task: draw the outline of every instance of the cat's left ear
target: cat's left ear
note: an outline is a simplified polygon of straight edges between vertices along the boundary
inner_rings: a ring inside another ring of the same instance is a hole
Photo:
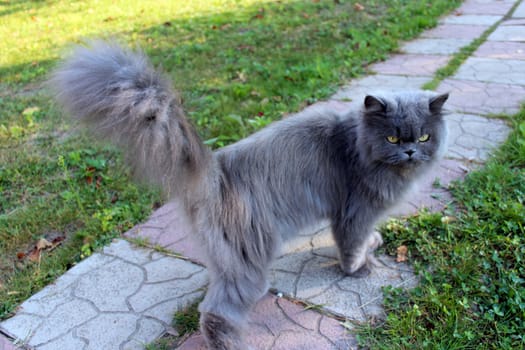
[[[443,93],[445,94],[438,95],[429,99],[429,110],[433,113],[435,114],[440,113],[444,104],[447,100],[449,96],[449,93]]]
[[[364,102],[365,108],[367,112],[384,112],[386,109],[386,103],[381,99],[375,96],[369,95],[368,94],[365,98]]]

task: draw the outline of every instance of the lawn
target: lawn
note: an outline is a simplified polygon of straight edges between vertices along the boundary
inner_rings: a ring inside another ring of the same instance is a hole
[[[1,28],[0,33],[0,147],[0,319],[9,317],[19,304],[83,258],[147,217],[162,201],[157,191],[140,187],[132,183],[118,153],[110,147],[93,144],[68,123],[41,86],[50,70],[72,45],[93,37],[114,38],[126,44],[142,47],[173,80],[183,97],[186,109],[208,144],[216,148],[242,138],[272,121],[328,96],[347,80],[363,73],[368,63],[382,59],[397,46],[400,39],[406,39],[435,24],[438,16],[458,5],[459,1],[440,0],[436,1],[400,0],[375,1],[291,0],[274,1],[264,0],[200,0],[147,2],[141,1],[9,1],[0,3]]]
[[[93,144],[68,123],[41,86],[48,72],[72,44],[91,37],[110,37],[134,46],[141,46],[172,79],[182,94],[186,109],[208,144],[216,148],[242,138],[272,121],[328,96],[346,81],[363,73],[370,62],[377,61],[396,49],[399,40],[410,38],[436,23],[437,17],[458,5],[460,0],[365,0],[361,1],[329,0],[207,0],[151,2],[139,1],[13,1],[0,1],[0,174],[0,320],[9,317],[19,304],[83,258],[147,217],[163,201],[157,191],[134,185],[114,148]],[[525,289],[524,245],[525,157],[525,115],[524,111],[511,118],[515,128],[509,140],[484,169],[471,173],[464,182],[454,185],[455,205],[438,214],[421,213],[418,217],[390,222],[383,229],[388,253],[401,244],[407,245],[422,277],[420,286],[411,291],[385,290],[388,319],[378,327],[363,327],[358,337],[363,346],[375,349],[524,349]]]

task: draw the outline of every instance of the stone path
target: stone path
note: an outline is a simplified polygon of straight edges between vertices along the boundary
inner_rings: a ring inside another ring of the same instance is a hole
[[[52,284],[23,303],[13,317],[0,323],[0,350],[11,350],[19,347],[42,350],[83,349],[140,349],[166,333],[173,333],[171,322],[174,313],[199,300],[205,292],[207,278],[197,244],[193,242],[188,221],[177,202],[166,204],[155,212],[148,221],[125,234],[128,241],[121,239],[78,264]],[[361,102],[365,94],[380,87],[384,90],[416,89],[431,80],[437,69],[446,65],[453,55],[498,22],[497,27],[483,44],[461,66],[457,72],[439,85],[437,91],[450,92],[448,121],[450,130],[448,154],[435,170],[392,214],[407,215],[423,207],[439,211],[451,200],[446,187],[452,180],[461,179],[468,170],[487,159],[492,149],[505,140],[509,131],[506,122],[493,116],[517,112],[525,97],[525,3],[515,0],[467,0],[458,10],[441,20],[439,26],[422,34],[420,38],[403,45],[399,53],[382,62],[372,65],[368,76],[351,82],[330,99],[312,108],[331,108],[343,111]],[[391,257],[379,256],[371,276],[360,280],[344,277],[338,269],[333,243],[325,223],[318,226],[305,231],[287,243],[271,270],[271,291],[256,305],[247,328],[248,338],[254,349],[356,349],[356,341],[349,330],[354,322],[365,322],[383,317],[381,285],[412,287],[418,283],[410,265],[396,263]],[[197,332],[181,344],[179,349],[204,349],[202,338]],[[133,244],[137,238],[163,248],[163,253]]]

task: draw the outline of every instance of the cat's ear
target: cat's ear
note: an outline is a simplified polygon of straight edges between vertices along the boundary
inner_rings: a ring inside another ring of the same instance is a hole
[[[449,93],[444,93],[431,98],[430,97],[429,104],[429,110],[433,113],[435,114],[440,113],[444,104],[447,100],[449,96]]]
[[[364,102],[365,108],[367,112],[385,112],[386,110],[386,103],[379,98],[371,95],[367,95],[365,98]]]

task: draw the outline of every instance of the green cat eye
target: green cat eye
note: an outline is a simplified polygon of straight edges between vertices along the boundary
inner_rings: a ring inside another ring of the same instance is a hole
[[[400,139],[398,137],[394,136],[387,136],[386,138],[389,143],[395,144],[399,143]]]
[[[429,140],[430,136],[429,134],[425,134],[421,136],[417,139],[421,142],[425,142]]]

